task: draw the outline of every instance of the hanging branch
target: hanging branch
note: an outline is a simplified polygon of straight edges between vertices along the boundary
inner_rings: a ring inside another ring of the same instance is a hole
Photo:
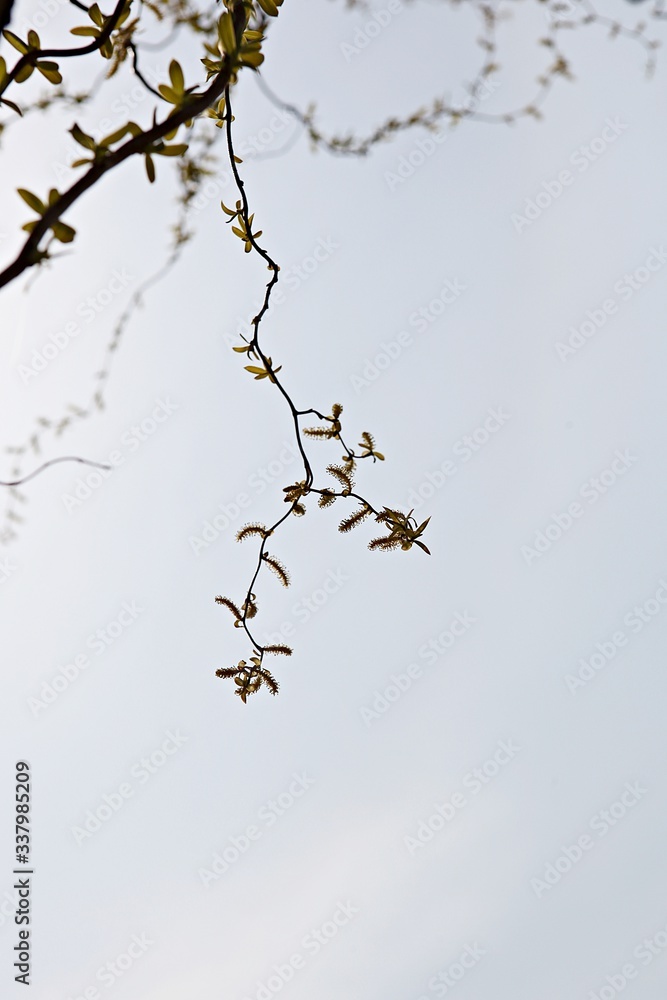
[[[275,696],[280,688],[277,681],[264,665],[264,655],[291,655],[292,651],[287,645],[264,645],[258,641],[249,623],[256,617],[258,610],[255,587],[263,567],[270,570],[285,588],[290,584],[289,574],[284,566],[268,547],[278,530],[292,515],[303,516],[306,512],[306,499],[312,494],[319,496],[318,505],[323,508],[330,506],[339,499],[354,500],[359,506],[339,523],[339,532],[347,533],[371,516],[389,532],[369,542],[370,550],[410,550],[414,544],[427,553],[428,549],[420,539],[430,519],[418,525],[411,512],[407,514],[388,507],[378,510],[365,498],[355,491],[354,476],[358,460],[384,461],[384,455],[376,449],[373,436],[368,432],[362,433],[358,452],[351,449],[343,439],[341,420],[343,406],[334,403],[329,416],[314,408],[299,409],[279,376],[282,366],[276,366],[260,345],[260,326],[270,307],[272,293],[279,280],[280,266],[257,241],[263,232],[254,230],[254,217],[251,213],[244,183],[238,170],[239,158],[235,155],[232,124],[234,120],[229,87],[213,116],[225,122],[229,162],[239,196],[234,210],[221,203],[233,233],[242,241],[247,254],[253,251],[264,260],[271,274],[260,309],[252,321],[252,338],[233,348],[251,362],[244,367],[257,381],[266,380],[277,388],[285,401],[291,416],[298,450],[302,461],[304,478],[283,488],[288,509],[270,526],[254,523],[245,526],[236,534],[239,542],[253,537],[260,539],[255,566],[243,602],[238,604],[229,598],[219,595],[214,599],[232,614],[235,627],[243,629],[252,646],[252,654],[234,667],[217,669],[217,677],[234,679],[237,694],[244,700],[264,686]],[[334,486],[315,487],[312,464],[306,449],[304,438],[336,442],[343,450],[342,464],[330,464],[326,469],[334,481]],[[301,428],[303,417],[315,417],[322,422],[318,426]]]

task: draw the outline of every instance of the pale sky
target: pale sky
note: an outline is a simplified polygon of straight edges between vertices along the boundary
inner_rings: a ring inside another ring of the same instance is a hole
[[[62,464],[32,482],[18,539],[1,550],[0,611],[4,655],[1,914],[2,996],[23,996],[12,975],[13,761],[29,760],[33,774],[33,1000],[307,1000],[421,1000],[444,996],[464,1000],[655,1000],[667,986],[664,683],[667,594],[664,302],[667,288],[667,199],[664,183],[667,63],[647,81],[640,46],[594,26],[565,38],[576,81],[558,81],[540,120],[510,127],[468,122],[427,144],[425,132],[408,132],[361,160],[315,152],[245,73],[234,103],[246,185],[264,244],[282,267],[283,297],[264,322],[264,342],[298,404],[324,410],[340,401],[348,439],[371,430],[387,461],[359,469],[358,485],[374,504],[417,508],[431,552],[370,553],[371,525],[339,535],[340,510],[310,510],[275,537],[274,550],[293,576],[287,592],[268,574],[259,581],[259,635],[290,634],[295,656],[275,662],[281,694],[261,692],[244,705],[214,672],[249,653],[215,594],[241,597],[254,566],[254,547],[233,541],[243,523],[279,517],[284,487],[299,477],[289,415],[272,385],[250,379],[230,345],[255,308],[268,272],[226,229],[218,201],[237,199],[224,161],[196,211],[197,236],[168,280],[148,292],[115,357],[105,412],[44,443],[43,458],[76,453],[116,466],[85,492],[86,470]],[[78,239],[25,293],[25,277],[0,296],[2,446],[22,443],[38,419],[87,402],[114,323],[137,288],[166,256],[174,187],[168,161],[150,188],[140,163],[127,163],[68,214]],[[478,24],[467,4],[371,2],[367,11],[346,11],[341,1],[286,0],[266,46],[265,80],[287,102],[316,103],[322,128],[362,133],[443,93],[462,95],[478,64]],[[2,261],[10,260],[29,212],[13,189],[64,187],[74,146],[63,130],[119,125],[126,106],[144,124],[153,105],[132,95],[133,79],[119,76],[89,110],[26,118],[3,136]],[[500,71],[483,109],[500,112],[526,101],[545,55],[535,43],[546,27],[544,4],[517,0],[504,4]],[[652,7],[605,0],[604,12],[633,24]],[[63,6],[41,34],[64,38],[80,14]],[[54,338],[64,344],[38,372],[24,374]],[[169,54],[155,51],[145,67],[165,82]],[[340,457],[335,446],[313,442],[324,464]],[[80,72],[82,85],[100,71],[99,60]],[[186,79],[197,79],[193,48]]]

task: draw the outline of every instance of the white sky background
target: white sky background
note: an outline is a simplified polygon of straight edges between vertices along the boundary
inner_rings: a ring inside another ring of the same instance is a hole
[[[146,296],[115,361],[106,411],[45,448],[45,457],[78,453],[101,460],[120,447],[125,463],[75,511],[63,504],[83,470],[57,467],[30,484],[26,523],[4,554],[14,568],[0,587],[3,664],[2,892],[11,888],[13,761],[30,760],[34,779],[34,1000],[73,1000],[93,985],[114,1000],[263,1000],[257,990],[297,952],[306,963],[279,992],[289,999],[415,1000],[452,994],[458,1000],[605,1000],[623,991],[614,977],[629,962],[637,972],[626,995],[654,1000],[667,984],[667,955],[634,950],[665,930],[664,606],[635,633],[626,615],[653,598],[665,579],[664,310],[667,262],[626,302],[613,286],[665,241],[665,59],[647,83],[640,46],[593,28],[565,38],[577,81],[558,83],[541,122],[523,121],[513,128],[465,123],[408,179],[391,190],[386,178],[424,135],[410,132],[361,161],[311,153],[303,137],[286,156],[242,165],[265,245],[288,273],[323,240],[338,244],[328,259],[265,320],[264,341],[299,406],[343,404],[347,438],[370,429],[388,461],[359,470],[360,490],[376,503],[407,507],[409,495],[450,458],[457,471],[420,507],[432,553],[369,554],[370,527],[340,536],[340,507],[289,524],[272,546],[293,573],[289,592],[267,575],[259,586],[261,635],[293,622],[295,656],[275,662],[282,693],[241,702],[213,672],[249,652],[214,594],[242,595],[254,562],[254,547],[234,543],[234,532],[248,520],[274,521],[299,467],[294,460],[260,497],[252,479],[292,442],[289,416],[271,385],[252,382],[224,340],[252,312],[268,272],[227,231],[217,202],[237,197],[226,179],[198,218],[198,234],[175,273]],[[79,232],[73,247],[25,293],[19,280],[0,299],[2,445],[22,442],[37,416],[56,415],[66,403],[85,403],[116,316],[165,255],[173,189],[169,161],[157,159],[158,184],[148,187],[141,163],[127,163],[66,216]],[[327,130],[366,130],[472,78],[479,58],[472,12],[423,3],[406,7],[366,49],[347,63],[340,49],[370,17],[333,3],[287,0],[266,46],[266,79],[286,101],[315,102]],[[107,113],[99,102],[89,111],[11,126],[3,146],[2,260],[18,246],[14,230],[31,215],[12,189],[48,190],[74,146],[61,137],[73,120],[91,128]],[[544,55],[534,43],[546,23],[538,4],[517,2],[502,33],[505,73],[484,111],[525,104]],[[244,79],[235,100],[237,139],[258,135],[275,114],[252,79]],[[77,318],[82,333],[26,386],[17,367]],[[566,362],[554,346],[612,296],[619,310]],[[77,845],[71,829],[128,780],[135,793],[93,836]],[[575,181],[520,234],[511,219],[565,168]],[[84,651],[91,664],[36,718],[27,701]],[[197,873],[253,824],[262,835],[207,889]],[[620,629],[629,641],[574,694],[564,680]],[[253,502],[198,556],[189,541],[241,492]],[[576,500],[584,515],[528,565],[521,550]],[[88,636],[115,620],[124,602],[136,602],[143,612],[102,656],[87,647]],[[468,462],[453,452],[456,443],[500,407],[510,418]],[[107,286],[115,269],[132,276],[126,289],[89,325],[76,311],[83,300]],[[423,334],[408,319],[434,298],[449,278],[467,289]],[[493,756],[501,739],[521,749],[477,795],[466,789],[465,776]],[[534,881],[585,833],[594,845],[552,888],[539,892]],[[404,330],[413,342],[374,382],[362,386],[352,378]],[[427,844],[410,852],[406,843],[458,791],[467,803]],[[617,449],[635,458],[609,491],[592,504],[579,491],[612,463]],[[169,729],[188,741],[143,785],[132,766],[160,747]],[[341,900],[359,911],[316,956],[303,937],[332,918]],[[608,118],[628,126],[584,173],[569,158],[602,133]],[[410,663],[420,664],[421,676],[377,719],[363,714]],[[135,453],[124,438],[162,399],[178,408]],[[155,943],[109,987],[95,976],[127,948],[134,934]],[[476,621],[432,666],[418,651],[450,626],[457,613]],[[271,827],[257,814],[291,785],[295,772],[314,782]],[[5,906],[0,931],[3,995],[22,996],[11,969],[15,931]],[[621,796],[627,782],[646,790],[605,837],[594,818]],[[454,989],[432,979],[455,963],[467,945],[485,952]],[[344,582],[308,622],[301,609],[332,573]],[[610,1],[605,8],[634,24],[643,8]],[[65,10],[52,21],[55,38],[79,20]],[[297,127],[289,124],[266,147],[278,150]],[[153,65],[166,80],[167,55],[156,52]],[[326,465],[339,450],[314,442]],[[120,78],[111,94],[132,90],[130,78]]]

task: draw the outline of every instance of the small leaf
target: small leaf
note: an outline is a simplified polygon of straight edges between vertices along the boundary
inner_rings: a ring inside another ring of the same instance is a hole
[[[89,135],[88,135],[75,123],[69,131],[76,142],[86,148],[92,151],[96,148],[95,140]]]
[[[154,163],[150,155],[151,154],[145,154],[145,160],[146,172],[150,183],[154,183],[156,175]]]
[[[180,65],[176,60],[172,60],[169,67],[169,74],[172,85],[175,91],[182,93],[185,88],[184,74]]]
[[[35,195],[31,192],[21,188],[17,189],[18,193],[28,206],[40,215],[41,215],[46,211],[46,207],[42,201]]]
[[[237,45],[233,21],[231,13],[227,12],[218,19],[218,34],[223,53],[231,54],[236,51]]]
[[[21,83],[27,80],[33,74],[34,68],[31,64],[26,65],[16,73],[15,80],[17,83]]]
[[[258,0],[259,5],[261,8],[267,15],[275,17],[278,16],[278,8],[274,0]]]
[[[88,10],[89,15],[93,21],[98,27],[102,28],[104,25],[104,20],[105,20],[97,3],[94,3]]]
[[[138,134],[130,127],[135,123],[127,123],[127,124],[118,129],[114,132],[103,138],[100,142],[100,146],[105,148],[109,147],[122,139],[128,133],[134,135]]]
[[[63,243],[69,243],[73,241],[76,232],[73,228],[66,224],[61,222],[54,222],[51,227],[52,230],[56,239]]]
[[[37,62],[36,67],[39,72],[52,84],[57,85],[62,82],[62,76],[56,63],[47,63]]]
[[[26,54],[28,51],[28,46],[10,30],[7,29],[2,32],[4,37],[10,44],[22,54]]]
[[[253,68],[258,68],[263,63],[265,58],[263,54],[259,52],[249,52],[243,54],[241,58],[242,63]]]
[[[13,110],[20,116],[22,117],[23,113],[19,106],[13,102],[5,98],[0,98],[0,103],[4,104],[8,106]]]
[[[157,87],[159,92],[170,104],[179,104],[179,97],[172,88],[167,85],[162,84]]]
[[[188,149],[188,144],[174,144],[170,146],[165,146],[161,149],[154,152],[164,156],[182,156]]]

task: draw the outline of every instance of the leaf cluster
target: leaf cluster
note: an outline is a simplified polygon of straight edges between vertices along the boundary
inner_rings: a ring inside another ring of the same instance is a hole
[[[399,548],[405,551],[409,550],[415,544],[430,556],[430,551],[420,539],[430,520],[430,517],[419,525],[412,516],[412,510],[407,514],[384,506],[382,513],[376,515],[376,521],[387,526],[390,534],[371,540],[368,547],[372,550],[390,551]]]

